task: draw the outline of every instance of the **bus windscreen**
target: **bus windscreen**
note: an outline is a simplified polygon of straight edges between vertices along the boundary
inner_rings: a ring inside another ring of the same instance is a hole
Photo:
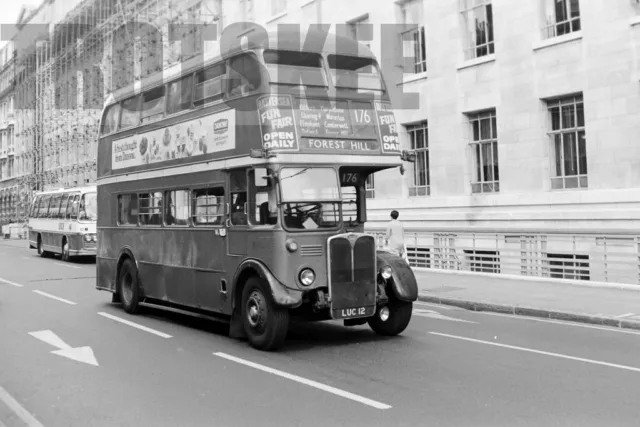
[[[328,61],[334,84],[337,88],[361,91],[369,91],[384,92],[384,87],[381,75],[374,59],[368,58],[333,54],[328,56]]]
[[[297,86],[328,87],[327,80],[322,65],[322,59],[321,55],[317,53],[286,51],[266,50],[263,54],[264,59],[272,84],[290,85]]]

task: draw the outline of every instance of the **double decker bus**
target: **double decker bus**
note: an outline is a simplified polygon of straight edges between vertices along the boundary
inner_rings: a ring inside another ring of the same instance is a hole
[[[85,187],[68,188],[36,193],[28,217],[29,244],[31,249],[35,248],[41,257],[45,257],[59,253],[64,261],[72,261],[75,256],[96,256],[96,224],[98,207],[96,186],[87,186]]]
[[[367,324],[380,335],[398,335],[408,326],[417,294],[416,278],[404,260],[392,253],[377,250],[374,237],[364,232],[366,217],[365,181],[371,173],[401,166],[403,160],[413,161],[411,153],[401,152],[388,92],[374,55],[364,44],[332,34],[316,49],[284,48],[280,40],[300,35],[278,31],[240,48],[171,70],[132,89],[117,92],[106,104],[101,121],[98,154],[98,222],[97,289],[113,293],[112,302],[120,302],[128,314],[138,313],[142,303],[204,313],[230,322],[229,336],[247,339],[256,349],[273,350],[283,345],[291,319],[320,320],[342,320],[347,327]]]

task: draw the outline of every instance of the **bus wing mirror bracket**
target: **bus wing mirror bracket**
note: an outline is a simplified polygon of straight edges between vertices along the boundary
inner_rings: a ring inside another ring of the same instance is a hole
[[[414,163],[416,160],[416,155],[415,151],[406,150],[402,150],[401,155],[401,160],[405,162]],[[400,170],[401,175],[403,175],[406,170],[405,165],[401,163]]]
[[[272,152],[270,148],[266,148],[264,149],[251,149],[249,154],[251,158],[269,158],[276,157],[276,154]]]

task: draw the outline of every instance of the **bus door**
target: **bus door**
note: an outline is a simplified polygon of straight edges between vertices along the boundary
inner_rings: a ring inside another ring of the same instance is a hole
[[[243,256],[247,254],[248,215],[247,190],[247,170],[243,169],[229,172],[229,197],[227,226],[228,230],[227,243],[227,250],[229,255],[234,256]]]

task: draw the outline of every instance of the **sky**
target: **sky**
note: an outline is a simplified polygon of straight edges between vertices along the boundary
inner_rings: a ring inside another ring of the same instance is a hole
[[[41,3],[43,0],[0,0],[1,3],[0,24],[6,25],[7,24],[14,25],[17,19],[22,6],[35,6]],[[6,41],[0,41],[0,48],[5,45]]]

